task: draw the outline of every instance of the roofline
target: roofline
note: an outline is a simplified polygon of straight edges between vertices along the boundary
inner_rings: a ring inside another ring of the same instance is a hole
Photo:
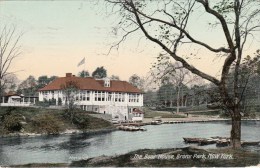
[[[145,93],[141,91],[139,92],[132,92],[126,91],[128,92],[122,91],[115,91],[105,90],[101,90],[87,89],[78,89],[81,90],[94,91],[100,91],[113,92],[118,92],[131,93],[138,93],[143,94]],[[58,91],[63,89],[56,89],[46,90],[40,89],[36,92],[47,91]]]

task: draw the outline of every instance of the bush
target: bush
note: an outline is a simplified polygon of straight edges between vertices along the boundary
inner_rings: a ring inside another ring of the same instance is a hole
[[[3,125],[5,129],[11,132],[20,131],[22,129],[22,125],[21,122],[23,121],[23,117],[19,114],[8,114],[10,115],[5,115],[3,121]]]
[[[62,122],[57,119],[53,114],[49,114],[48,113],[44,114],[40,114],[36,116],[32,119],[32,122],[36,130],[36,132],[41,133],[54,134],[58,134],[61,130],[61,128]]]
[[[80,129],[87,129],[89,125],[89,118],[87,116],[83,115],[75,115],[77,116],[73,117],[73,124],[74,124]]]

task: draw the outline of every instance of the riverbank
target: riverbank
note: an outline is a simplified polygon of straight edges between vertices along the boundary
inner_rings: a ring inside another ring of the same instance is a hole
[[[51,164],[43,163],[21,165],[17,165],[14,167],[42,167],[40,166],[48,167],[52,166],[59,167],[123,167],[182,167],[236,167],[259,166],[259,160],[260,156],[259,153],[245,151],[244,149],[234,150],[230,148],[212,149],[208,150],[191,147],[187,147],[185,148],[159,149],[144,149],[138,150],[121,155],[115,156],[102,156],[91,158],[84,160],[72,161],[74,162],[68,164],[64,163]]]
[[[220,121],[228,121],[232,119],[228,118],[222,118],[216,115],[217,116],[205,115],[191,115],[191,114],[187,116],[182,118],[180,116],[179,118],[167,117],[166,118],[162,117],[159,119],[161,119],[163,123],[174,122],[179,123],[177,122],[184,123],[199,122],[203,122]],[[260,118],[253,118],[255,119],[247,118],[242,118],[242,121],[260,121]],[[144,118],[143,121],[143,123],[151,123],[153,120],[153,118]],[[183,113],[182,115],[184,115]]]
[[[78,133],[95,134],[99,134],[105,132],[110,132],[116,129],[115,128],[114,125],[108,121],[98,118],[91,116],[87,113],[80,110],[76,110],[72,119],[68,115],[65,110],[53,109],[38,108],[18,107],[1,107],[0,112],[0,137],[21,136],[31,136],[52,135],[73,134]]]

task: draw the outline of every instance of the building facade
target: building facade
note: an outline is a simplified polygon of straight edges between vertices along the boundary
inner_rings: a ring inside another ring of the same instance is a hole
[[[49,84],[39,90],[39,101],[53,101],[57,106],[59,105],[63,106],[73,101],[73,104],[87,111],[92,111],[105,114],[111,114],[113,118],[117,118],[120,120],[129,120],[132,113],[135,109],[140,109],[143,105],[143,94],[140,90],[129,83],[125,81],[110,80],[109,78],[98,80],[91,77],[82,78],[80,77],[76,77],[70,73],[67,73],[65,77],[58,78]]]

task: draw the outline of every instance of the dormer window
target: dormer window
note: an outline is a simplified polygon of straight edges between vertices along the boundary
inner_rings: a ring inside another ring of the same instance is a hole
[[[104,87],[110,87],[110,79],[109,78],[105,78],[104,81]]]

